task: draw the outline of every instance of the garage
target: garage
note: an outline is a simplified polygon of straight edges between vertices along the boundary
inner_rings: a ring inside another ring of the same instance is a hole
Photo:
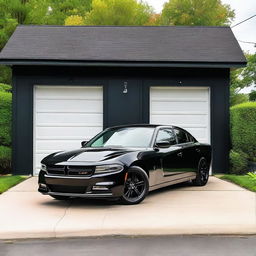
[[[103,92],[102,87],[92,87],[88,86],[84,87],[60,86],[34,86],[34,158],[34,175],[37,175],[40,169],[40,162],[44,157],[53,152],[76,149],[80,147],[81,141],[88,140],[98,133],[103,129]]]
[[[123,26],[69,26],[22,26],[17,27],[0,54],[0,64],[12,66],[13,79],[12,92],[13,97],[12,118],[12,164],[13,174],[37,175],[40,165],[40,160],[45,156],[56,151],[79,148],[81,141],[89,139],[103,129],[113,126],[140,123],[171,124],[187,129],[199,142],[212,143],[212,172],[225,173],[229,168],[230,131],[229,116],[230,70],[246,66],[246,60],[240,47],[229,27],[162,26]]]
[[[185,129],[191,133],[199,142],[206,143],[210,143],[210,93],[209,88],[205,87],[193,87],[189,88],[169,87],[150,87],[150,123],[155,124],[174,124]]]

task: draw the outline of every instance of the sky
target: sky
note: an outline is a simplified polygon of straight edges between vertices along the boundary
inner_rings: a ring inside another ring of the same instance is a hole
[[[256,14],[256,0],[222,0],[222,3],[229,4],[235,11],[236,16],[231,25],[231,26],[255,14]],[[256,42],[256,17],[253,18],[233,28],[232,30],[237,40],[252,42]],[[169,0],[143,0],[146,2],[154,8],[157,13],[161,12],[164,3],[168,1]],[[243,50],[247,52],[254,53],[256,52],[256,48],[254,44],[250,44],[239,42],[240,46]]]

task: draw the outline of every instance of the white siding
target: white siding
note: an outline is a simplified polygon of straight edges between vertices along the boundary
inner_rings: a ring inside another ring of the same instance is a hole
[[[99,86],[85,86],[81,87],[67,86],[35,86],[34,93],[34,174],[38,173],[40,166],[40,161],[47,155],[56,151],[76,149],[80,147],[81,141],[90,139],[103,129],[103,89]]]

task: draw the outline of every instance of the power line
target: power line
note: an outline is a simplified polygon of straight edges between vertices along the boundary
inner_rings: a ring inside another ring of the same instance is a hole
[[[253,44],[255,44],[256,46],[256,42],[251,42],[239,40],[236,40],[242,43]]]
[[[230,27],[233,28],[251,19],[256,16],[256,14],[252,16],[236,24]]]

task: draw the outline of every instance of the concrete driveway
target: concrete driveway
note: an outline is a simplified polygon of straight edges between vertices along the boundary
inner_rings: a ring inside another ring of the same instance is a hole
[[[256,193],[251,192],[230,183],[211,177],[206,187],[195,187],[187,185],[173,186],[152,192],[148,196],[140,205],[126,206],[113,202],[98,200],[92,200],[76,199],[68,201],[58,201],[37,192],[37,178],[33,177],[16,186],[0,196],[0,239],[21,238],[56,237],[119,235],[139,235],[206,234],[256,234]]]

